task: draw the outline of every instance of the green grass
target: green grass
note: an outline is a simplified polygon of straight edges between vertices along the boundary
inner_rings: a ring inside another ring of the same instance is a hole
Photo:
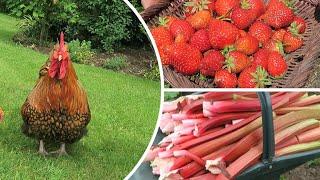
[[[88,135],[79,142],[67,147],[70,157],[43,157],[37,154],[37,144],[35,140],[25,137],[20,130],[22,119],[19,114],[20,108],[28,94],[35,84],[39,69],[49,56],[12,43],[11,38],[18,30],[17,26],[18,20],[0,13],[0,106],[5,110],[5,120],[0,126],[0,179],[81,179],[116,179],[120,179],[125,177],[139,160],[147,146],[154,129],[159,110],[160,96],[160,83],[99,68],[83,65],[74,65],[80,80],[87,91],[92,115],[92,120],[88,127]]]

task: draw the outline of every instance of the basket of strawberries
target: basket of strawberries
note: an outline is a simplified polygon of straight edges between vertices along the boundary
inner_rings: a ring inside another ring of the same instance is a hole
[[[175,0],[170,3],[162,3],[149,8],[141,13],[150,28],[160,54],[165,80],[174,88],[233,88],[237,87],[244,88],[263,88],[267,87],[280,88],[299,88],[305,85],[320,54],[319,42],[320,36],[320,25],[317,21],[315,16],[318,0],[272,0],[268,1],[258,0]]]

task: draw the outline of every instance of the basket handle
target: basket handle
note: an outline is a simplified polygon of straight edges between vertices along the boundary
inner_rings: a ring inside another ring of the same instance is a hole
[[[167,7],[168,7],[171,2],[171,0],[159,0],[159,2],[158,3],[151,6],[146,9],[140,13],[140,14],[145,21],[146,21],[151,18],[157,15],[158,15],[159,12],[163,9]]]
[[[275,149],[274,130],[273,119],[272,106],[270,94],[267,92],[258,92],[258,96],[260,100],[262,113],[262,117],[263,137],[263,153],[262,160],[265,164],[269,164],[272,163],[275,153]]]

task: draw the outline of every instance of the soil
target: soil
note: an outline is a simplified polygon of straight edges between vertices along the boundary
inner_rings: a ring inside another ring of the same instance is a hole
[[[127,57],[127,66],[121,70],[119,71],[129,74],[142,77],[146,72],[150,71],[152,67],[156,61],[156,57],[154,51],[150,49],[142,49],[126,48],[122,48],[111,54],[97,52],[90,61],[90,65],[98,67],[102,67],[106,60],[107,59],[111,57],[116,56],[123,55]],[[52,50],[53,44],[48,47],[44,46],[39,46],[32,44],[34,45],[24,45],[27,47],[45,54],[49,54]]]
[[[285,179],[288,180],[319,180],[320,178],[320,165],[316,165],[312,166],[308,165],[308,163],[306,163],[284,174]]]

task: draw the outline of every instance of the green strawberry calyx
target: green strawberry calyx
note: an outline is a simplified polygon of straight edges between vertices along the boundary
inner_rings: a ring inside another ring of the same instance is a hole
[[[168,24],[169,20],[168,18],[164,17],[159,17],[159,24],[158,22],[159,26],[166,26]]]
[[[225,66],[224,64],[223,68],[228,70],[229,73],[232,73],[232,70],[236,69],[235,68],[235,62],[234,64],[235,59],[232,57],[228,55],[227,56],[225,62]]]
[[[192,1],[185,2],[184,5],[186,7],[191,7],[191,11],[189,10],[188,9],[186,10],[191,12],[187,12],[193,14],[202,10],[207,10],[209,9],[208,5],[212,2],[209,0],[190,0]]]
[[[229,53],[230,52],[236,50],[234,46],[232,45],[228,46],[227,46],[222,50],[221,51],[222,55],[226,57],[226,59]]]
[[[281,41],[277,41],[276,44],[276,48],[279,52],[281,55],[285,55],[283,46],[284,46],[282,42]]]
[[[300,23],[298,26],[297,22],[292,22],[289,28],[289,30],[293,35],[298,36],[299,36],[299,29],[300,29],[302,25]]]
[[[245,10],[251,9],[251,6],[249,2],[247,1],[249,0],[242,0],[240,3],[240,5],[242,9],[247,9]]]
[[[254,83],[256,83],[256,88],[264,88],[266,86],[270,86],[271,84],[271,82],[269,78],[267,77],[269,76],[267,72],[263,67],[259,66],[256,68],[256,72],[252,73],[251,74],[253,78]]]

